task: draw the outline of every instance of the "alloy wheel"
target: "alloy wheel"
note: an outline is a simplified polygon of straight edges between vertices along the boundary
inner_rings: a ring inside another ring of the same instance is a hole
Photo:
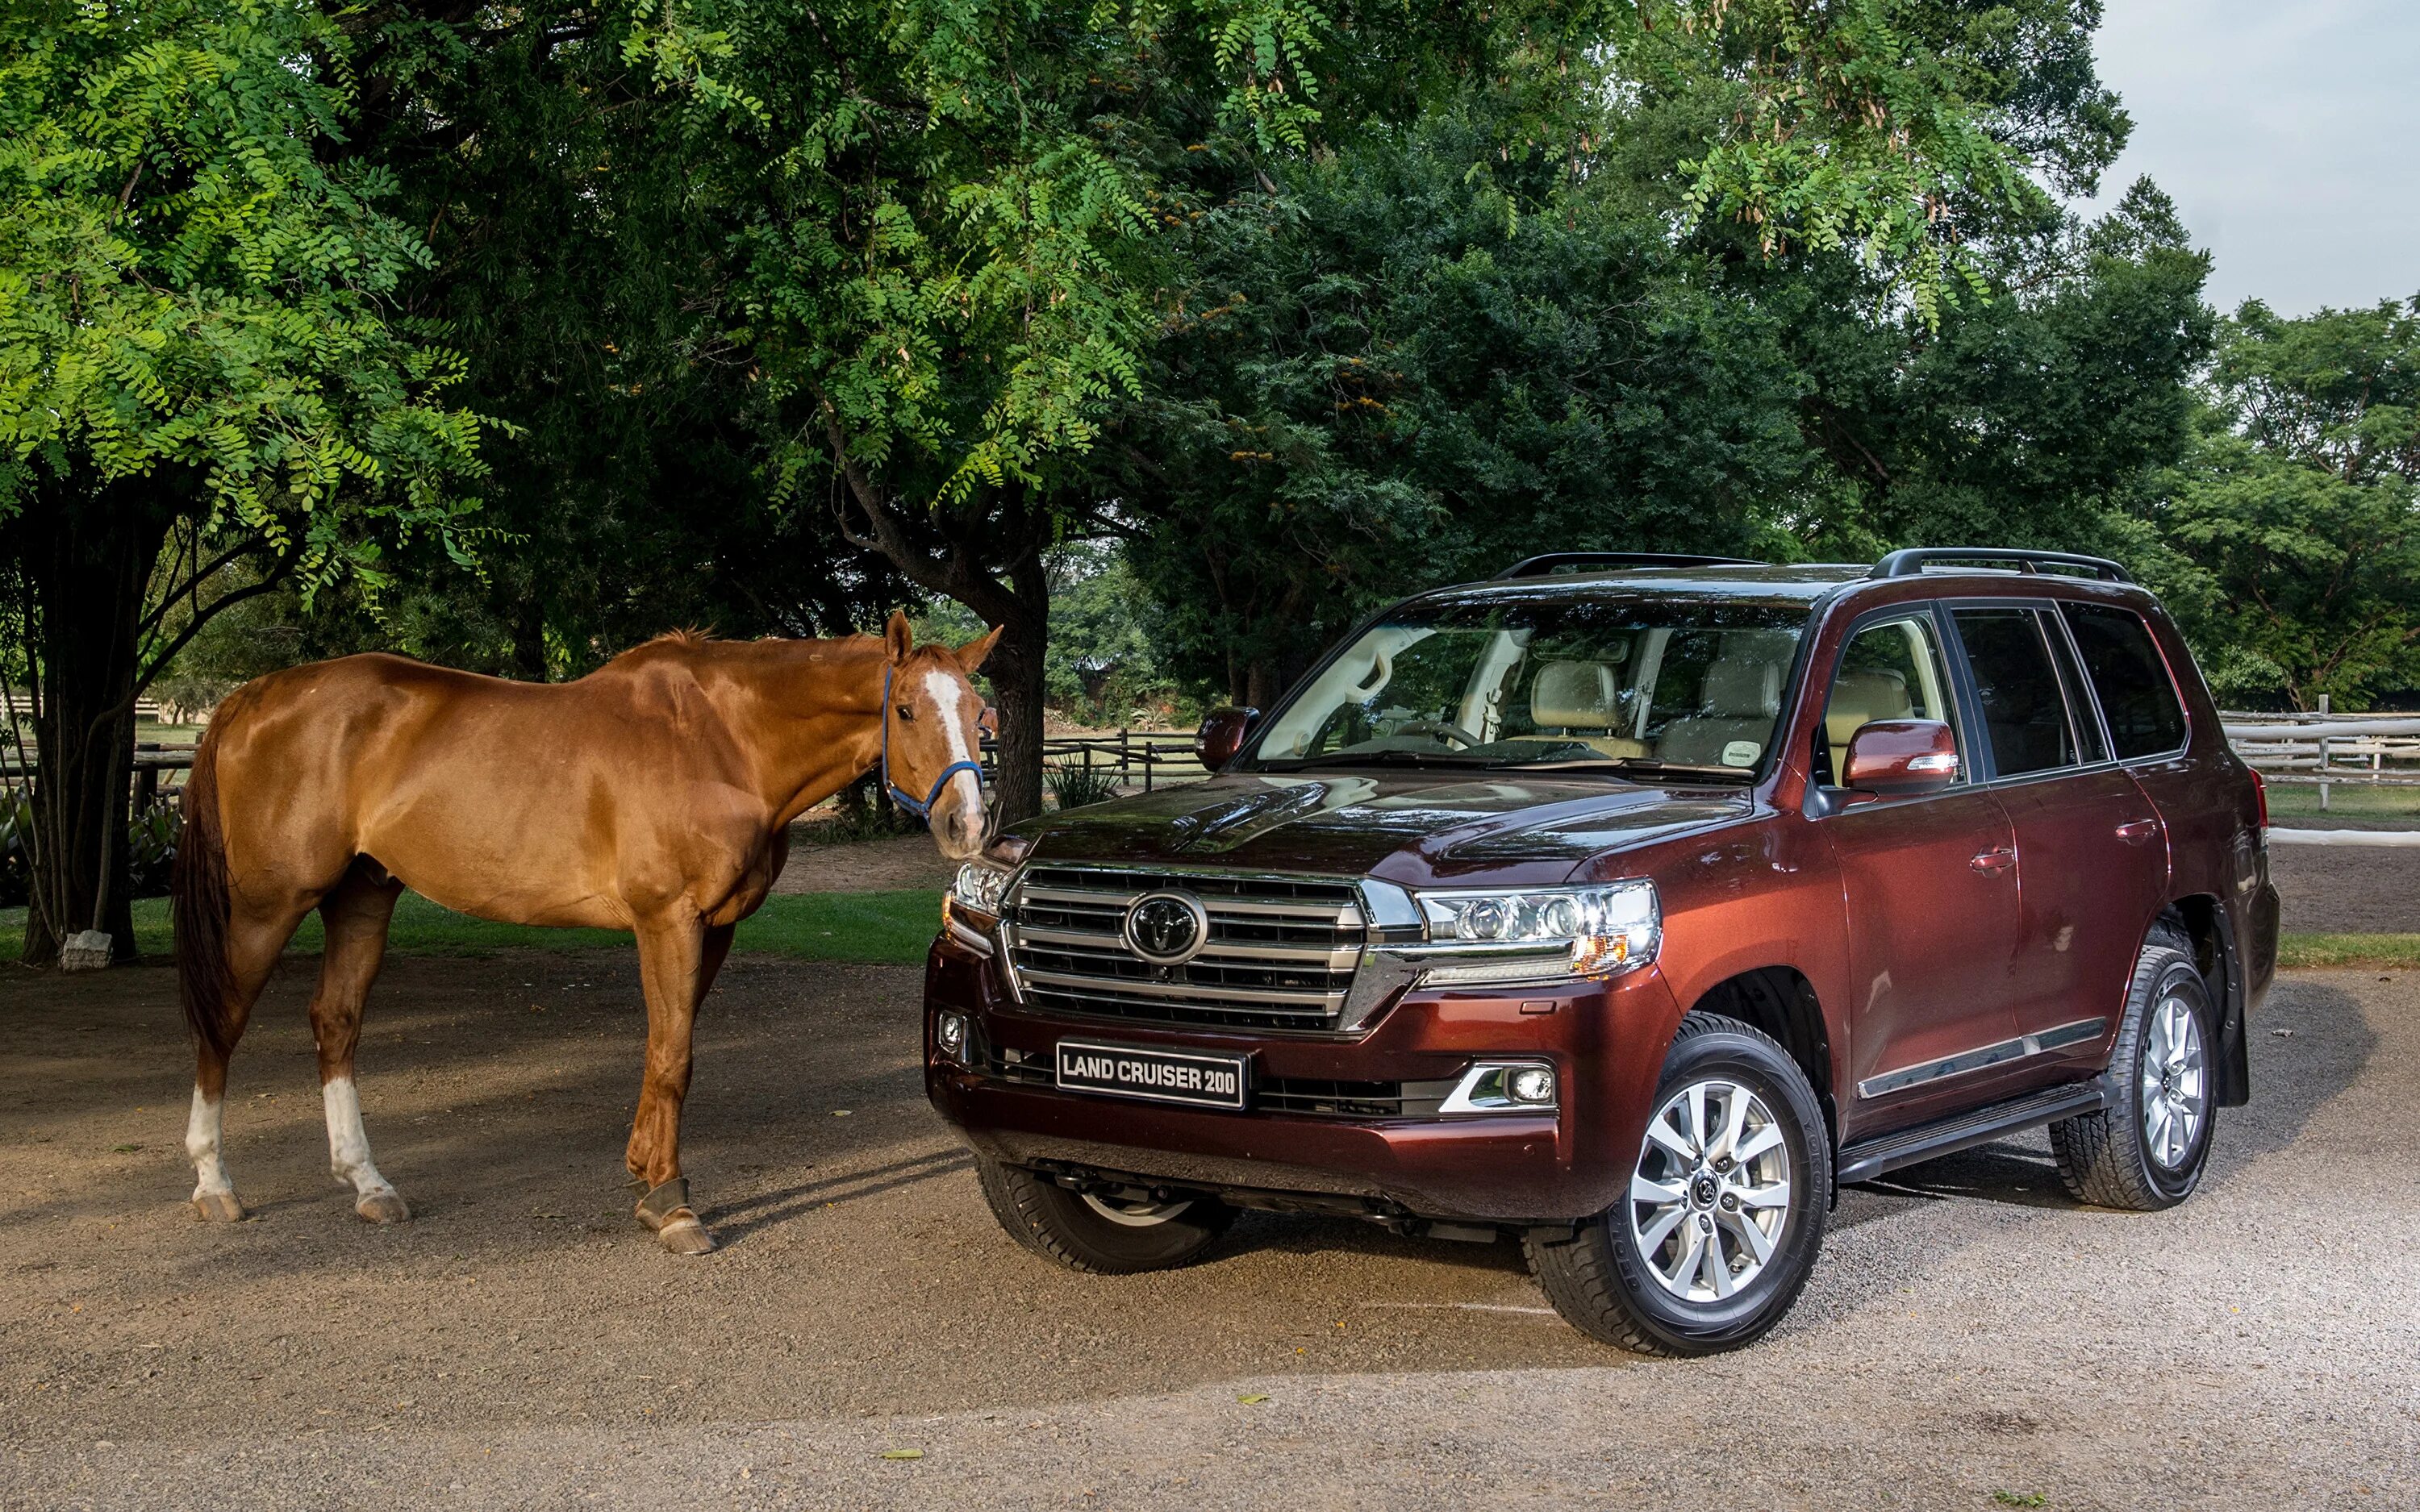
[[[1091,1193],[1084,1193],[1081,1200],[1095,1213],[1112,1223],[1130,1227],[1151,1227],[1169,1221],[1180,1215],[1193,1205],[1190,1200],[1169,1202],[1136,1202],[1103,1198]]]
[[[1757,1091],[1736,1081],[1719,1078],[1692,1082],[1675,1091],[1650,1122],[1626,1203],[1633,1240],[1647,1268],[1667,1291],[1686,1302],[1726,1301],[1757,1279],[1776,1252],[1789,1218],[1792,1191],[1790,1154],[1780,1123]]]
[[[2191,1004],[2179,995],[2164,997],[2152,1013],[2145,1037],[2139,1074],[2145,1147],[2161,1166],[2172,1170],[2182,1167],[2191,1157],[2209,1110],[2208,1077],[2199,1017]]]

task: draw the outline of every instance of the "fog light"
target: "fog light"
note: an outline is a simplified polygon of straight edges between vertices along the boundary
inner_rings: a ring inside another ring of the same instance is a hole
[[[968,1022],[965,1015],[953,1011],[946,1011],[938,1015],[936,1023],[936,1041],[942,1054],[954,1060],[962,1060],[968,1038]]]
[[[1515,1069],[1507,1079],[1507,1089],[1513,1102],[1529,1104],[1549,1104],[1556,1100],[1556,1073],[1550,1067],[1533,1066]]]

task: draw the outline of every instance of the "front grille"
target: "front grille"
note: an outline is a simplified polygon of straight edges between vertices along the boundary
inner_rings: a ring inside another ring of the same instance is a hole
[[[1367,933],[1355,887],[1348,882],[1208,873],[1177,874],[1103,867],[1034,866],[1020,876],[1010,909],[1010,964],[1021,998],[1040,1011],[1127,1021],[1318,1031],[1333,1027],[1344,1005]],[[1157,966],[1134,954],[1123,937],[1125,916],[1132,903],[1155,891],[1184,891],[1200,900],[1210,921],[1207,940],[1200,953],[1180,966]]]
[[[1456,1085],[1456,1079],[1408,1081],[1350,1081],[1270,1077],[1250,1082],[1248,1103],[1253,1110],[1304,1117],[1348,1118],[1387,1118],[1434,1116]],[[1055,1085],[1054,1064],[1049,1052],[1001,1049],[988,1052],[982,1069],[1000,1079],[1021,1085],[1047,1087]]]

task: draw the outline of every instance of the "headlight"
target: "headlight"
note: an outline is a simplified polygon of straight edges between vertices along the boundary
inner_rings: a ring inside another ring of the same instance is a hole
[[[951,889],[951,901],[959,911],[982,916],[985,921],[997,918],[1012,872],[986,861],[975,860],[964,863],[957,872]]]
[[[1429,967],[1422,980],[1434,985],[1505,983],[1567,978],[1606,978],[1653,959],[1660,940],[1660,909],[1653,884],[1641,878],[1602,885],[1511,890],[1452,890],[1422,892],[1418,898],[1435,957],[1469,956]]]

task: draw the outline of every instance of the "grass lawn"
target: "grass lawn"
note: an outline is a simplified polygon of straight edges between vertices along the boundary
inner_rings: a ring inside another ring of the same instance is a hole
[[[2280,942],[2280,965],[2288,967],[2372,967],[2393,969],[2420,968],[2420,933],[2286,933]]]
[[[734,949],[813,961],[920,963],[939,928],[939,892],[915,891],[775,895],[738,928]],[[631,935],[620,931],[539,928],[497,924],[459,915],[408,891],[398,903],[390,936],[390,953],[472,956],[506,949],[567,950],[630,946]],[[145,955],[165,955],[172,949],[167,900],[147,898],[132,905],[137,947]],[[0,910],[0,962],[15,961],[21,950],[25,910]],[[288,953],[318,954],[323,942],[317,913],[307,918],[288,947]]]
[[[920,963],[939,929],[939,892],[909,890],[883,892],[776,895],[739,928],[734,948],[807,961]],[[474,956],[508,949],[570,950],[629,946],[631,935],[618,931],[537,928],[490,923],[448,910],[408,892],[398,903],[388,948],[396,954]],[[2280,964],[2287,967],[2370,967],[2420,970],[2420,934],[2287,933],[2281,939]],[[167,956],[172,947],[165,899],[138,900],[133,908],[138,949],[146,955]],[[15,961],[22,946],[24,909],[0,909],[0,963]],[[307,918],[288,948],[288,954],[317,955],[323,940],[317,914]]]
[[[2317,784],[2272,782],[2267,790],[2272,825],[2287,827],[2323,828],[2335,827],[2420,828],[2420,787],[2379,786],[2347,783],[2331,783],[2330,810],[2320,811]]]

